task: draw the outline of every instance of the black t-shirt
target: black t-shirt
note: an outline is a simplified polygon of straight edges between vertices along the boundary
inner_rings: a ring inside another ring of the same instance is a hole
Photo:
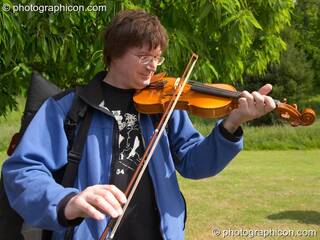
[[[133,98],[134,90],[129,89],[120,89],[103,82],[103,89],[105,98],[104,105],[114,116],[116,120],[114,127],[113,149],[110,179],[110,183],[115,185],[124,192],[144,152],[144,145],[140,129],[138,115],[133,103]],[[115,240],[124,240],[128,239],[133,240],[158,240],[162,239],[160,231],[160,219],[155,199],[154,191],[151,179],[147,168],[141,180],[126,211],[121,223],[114,237]]]

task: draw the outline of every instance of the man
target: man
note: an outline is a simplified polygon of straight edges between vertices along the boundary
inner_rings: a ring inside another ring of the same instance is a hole
[[[167,33],[157,18],[141,10],[132,10],[119,13],[112,21],[105,34],[104,59],[109,72],[98,73],[79,95],[87,104],[95,109],[79,168],[78,175],[73,188],[64,188],[53,180],[52,173],[65,165],[67,160],[67,141],[63,126],[63,121],[70,107],[74,93],[69,94],[59,100],[48,99],[40,109],[26,131],[16,151],[4,165],[3,170],[7,193],[12,206],[29,224],[42,228],[54,230],[53,239],[63,239],[67,226],[75,226],[73,239],[98,239],[110,218],[119,217],[123,212],[121,207],[126,201],[126,197],[123,193],[141,157],[154,129],[152,116],[137,113],[132,100],[134,90],[146,87],[157,68],[164,60],[162,54],[167,45]],[[233,110],[224,121],[220,121],[209,136],[203,137],[193,127],[185,111],[174,111],[167,130],[158,146],[116,234],[114,239],[171,239],[178,240],[184,238],[184,222],[186,218],[185,203],[177,182],[176,169],[182,176],[195,179],[212,176],[220,172],[242,148],[242,131],[240,125],[245,122],[262,116],[275,108],[274,100],[265,95],[271,91],[271,85],[266,85],[257,92],[249,93],[244,91],[239,101],[239,108]]]

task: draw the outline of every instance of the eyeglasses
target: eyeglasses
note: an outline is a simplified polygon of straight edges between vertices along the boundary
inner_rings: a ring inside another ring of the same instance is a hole
[[[138,62],[139,64],[146,65],[150,63],[151,61],[155,61],[155,62],[157,65],[158,66],[162,64],[165,60],[165,58],[163,56],[157,57],[145,55],[133,55],[139,58]]]

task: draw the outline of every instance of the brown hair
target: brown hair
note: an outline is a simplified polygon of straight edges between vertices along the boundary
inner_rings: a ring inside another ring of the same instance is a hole
[[[141,47],[145,44],[148,44],[150,50],[160,46],[161,50],[165,50],[167,46],[168,40],[167,34],[165,28],[161,24],[157,17],[149,14],[143,10],[127,10],[119,13],[115,16],[110,24],[107,28],[105,32],[104,39],[104,48],[103,52],[104,56],[104,61],[107,67],[109,66],[112,58],[120,57],[125,54],[128,49],[132,47]]]

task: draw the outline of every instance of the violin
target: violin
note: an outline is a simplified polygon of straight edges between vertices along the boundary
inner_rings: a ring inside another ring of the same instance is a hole
[[[194,81],[188,81],[184,88],[175,109],[186,110],[195,115],[205,118],[221,118],[226,116],[234,109],[238,107],[238,98],[241,97],[241,92],[237,91],[232,85],[219,83],[213,84],[205,84]],[[172,97],[180,79],[172,77],[167,77],[165,73],[160,73],[153,76],[149,86],[136,92],[133,98],[137,111],[142,113],[149,114],[163,113]],[[316,114],[312,109],[307,108],[300,112],[299,111],[296,104],[289,105],[289,104],[274,99],[276,106],[275,110],[281,118],[285,120],[295,127],[300,125],[305,126],[310,125],[316,120]]]

